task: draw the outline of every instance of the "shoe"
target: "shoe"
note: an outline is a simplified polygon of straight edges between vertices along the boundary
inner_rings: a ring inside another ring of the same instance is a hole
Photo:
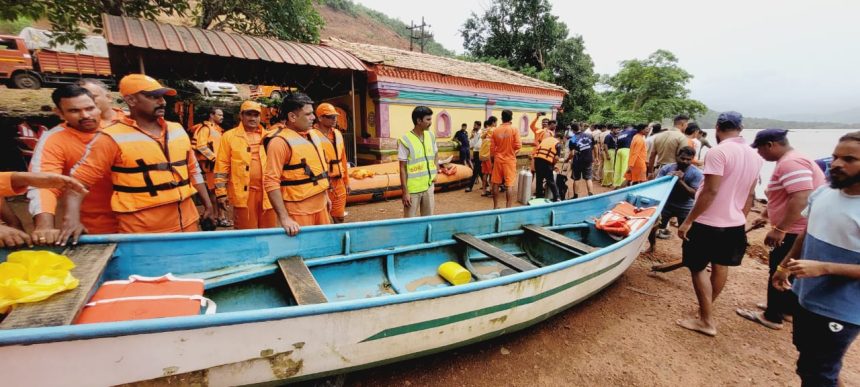
[[[662,239],[670,239],[671,235],[669,231],[661,229],[657,231],[656,236],[657,238]]]
[[[466,188],[465,191],[467,193],[472,192],[472,188]]]

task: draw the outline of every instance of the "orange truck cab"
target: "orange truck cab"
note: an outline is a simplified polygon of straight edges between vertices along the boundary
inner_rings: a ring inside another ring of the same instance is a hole
[[[114,84],[105,43],[102,55],[92,55],[87,52],[76,52],[67,50],[51,49],[46,42],[40,41],[36,47],[28,47],[27,40],[22,36],[0,35],[0,82],[5,81],[10,88],[37,89],[44,85],[51,85],[72,83],[81,78],[98,78],[110,85]],[[41,30],[29,29],[34,30],[33,34],[43,34]],[[96,37],[91,37],[87,39],[101,39]]]

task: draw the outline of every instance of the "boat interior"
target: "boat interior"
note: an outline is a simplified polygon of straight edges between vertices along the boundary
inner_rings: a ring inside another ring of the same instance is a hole
[[[63,251],[79,265],[74,273],[80,280],[79,287],[42,302],[18,305],[0,324],[1,329],[69,324],[103,281],[127,279],[130,275],[157,276],[172,273],[178,277],[204,279],[205,296],[216,303],[218,314],[243,311],[338,302],[416,293],[455,286],[438,274],[439,265],[453,261],[467,270],[471,278],[468,285],[549,266],[589,254],[617,243],[624,243],[595,228],[595,219],[623,199],[638,207],[655,207],[666,194],[665,185],[656,184],[662,179],[641,186],[578,200],[500,210],[316,227],[304,230],[296,238],[284,237],[282,229],[232,231],[165,235],[87,236],[83,245]]]

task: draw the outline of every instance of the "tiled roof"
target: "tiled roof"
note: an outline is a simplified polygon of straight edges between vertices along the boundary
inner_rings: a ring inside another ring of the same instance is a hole
[[[524,75],[514,71],[498,67],[487,63],[471,62],[450,58],[386,47],[360,43],[354,43],[335,38],[322,41],[325,46],[341,49],[368,63],[436,73],[457,77],[496,83],[567,92],[563,87]]]
[[[128,46],[140,48],[186,53],[211,55],[223,57],[312,66],[321,68],[342,69],[365,71],[366,67],[361,61],[349,53],[332,47],[292,42],[182,26],[177,26],[134,18],[108,15],[103,15],[105,34],[108,44],[116,46]]]

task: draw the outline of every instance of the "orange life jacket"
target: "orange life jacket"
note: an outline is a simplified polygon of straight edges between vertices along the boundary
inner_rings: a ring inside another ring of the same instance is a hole
[[[327,168],[328,164],[322,145],[323,141],[315,130],[308,130],[308,137],[303,136],[291,129],[283,127],[271,133],[264,141],[264,146],[267,146],[269,142],[279,137],[286,142],[291,151],[291,157],[283,166],[281,178],[281,191],[284,201],[298,202],[322,192],[329,188],[330,184],[328,179]]]
[[[555,163],[557,155],[557,144],[560,142],[554,137],[550,136],[543,139],[540,143],[537,149],[536,149],[533,157],[543,159],[550,163]]]
[[[328,160],[328,170],[327,172],[330,179],[338,179],[342,177],[344,173],[341,162],[345,154],[344,140],[340,131],[334,128],[332,130],[334,134],[334,142],[330,141],[329,138],[317,129],[320,139],[321,137],[323,149]]]
[[[596,222],[596,228],[605,231],[612,236],[625,237],[641,228],[645,226],[650,218],[656,213],[656,207],[640,208],[635,207],[626,201],[622,201],[612,209],[604,213]]]
[[[214,314],[217,306],[210,300],[203,297],[204,283],[203,279],[190,279],[178,278],[169,273],[160,277],[145,277],[133,275],[127,280],[121,280],[104,282],[84,308],[74,324],[121,321],[196,315],[200,314],[200,307],[206,307],[205,314]]]
[[[111,167],[111,176],[114,190],[111,200],[112,209],[116,212],[133,212],[169,203],[180,202],[197,193],[191,182],[192,174],[188,167],[188,153],[191,149],[190,138],[179,123],[165,122],[165,146],[133,126],[134,121],[126,120],[103,129],[102,133],[111,137],[121,149],[121,162]]]

